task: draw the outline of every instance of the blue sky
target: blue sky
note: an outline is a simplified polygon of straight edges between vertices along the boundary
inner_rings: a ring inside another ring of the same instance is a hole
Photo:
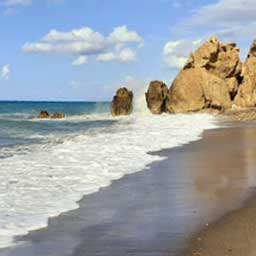
[[[134,90],[145,87],[149,81],[153,79],[163,80],[169,85],[186,59],[190,51],[196,48],[199,44],[212,35],[218,36],[221,40],[237,42],[241,50],[241,57],[245,56],[252,41],[256,37],[255,6],[255,0],[224,0],[214,1],[206,0],[202,1],[188,0],[181,1],[163,0],[0,0],[0,31],[1,35],[0,60],[0,100],[75,100],[92,101],[109,100],[118,86],[126,86]]]

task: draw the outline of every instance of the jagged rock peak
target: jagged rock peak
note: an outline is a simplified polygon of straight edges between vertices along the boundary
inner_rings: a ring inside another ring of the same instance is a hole
[[[255,107],[256,105],[256,40],[254,40],[250,49],[249,52],[248,56],[244,64],[243,69],[241,75],[241,84],[240,84],[238,92],[235,98],[234,103],[235,105],[244,108],[251,107]]]
[[[215,37],[211,37],[201,46],[193,53],[190,56],[187,62],[184,67],[184,69],[191,68],[199,67],[200,68],[204,68],[208,71],[218,76],[223,78],[227,78],[235,76],[241,73],[242,67],[242,63],[239,57],[239,49],[237,48],[235,43],[222,43]]]

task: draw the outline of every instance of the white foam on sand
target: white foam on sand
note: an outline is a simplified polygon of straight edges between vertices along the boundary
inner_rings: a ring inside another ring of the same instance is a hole
[[[113,180],[119,179],[125,175],[143,170],[149,164],[162,158],[158,156],[148,154],[148,152],[179,146],[199,139],[203,130],[216,127],[215,117],[204,114],[182,115],[163,115],[159,116],[135,114],[129,117],[118,118],[116,123],[110,127],[88,131],[83,134],[66,138],[63,143],[49,143],[41,145],[31,145],[29,151],[24,154],[15,154],[10,158],[0,159],[0,247],[4,248],[14,244],[13,236],[28,234],[27,232],[47,226],[48,217],[56,216],[63,212],[79,207],[77,202],[85,195],[96,192],[101,188],[110,185]]]

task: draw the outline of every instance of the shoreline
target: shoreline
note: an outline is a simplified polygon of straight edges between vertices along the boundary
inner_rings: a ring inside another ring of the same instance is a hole
[[[244,200],[251,192],[244,188],[229,192],[229,185],[224,189],[227,194],[227,198],[223,198],[223,189],[219,186],[215,176],[214,169],[208,171],[209,176],[201,178],[203,173],[196,170],[200,167],[203,172],[207,161],[201,167],[193,158],[198,158],[202,153],[211,158],[213,165],[217,158],[218,151],[216,139],[220,142],[229,134],[232,128],[239,134],[241,128],[227,127],[204,131],[201,139],[182,146],[154,153],[168,158],[162,161],[152,163],[147,170],[128,175],[114,182],[110,187],[102,188],[99,192],[85,197],[79,202],[80,208],[63,214],[55,218],[49,219],[48,227],[30,232],[29,235],[17,238],[17,241],[25,243],[14,247],[0,251],[0,255],[9,256],[31,255],[36,251],[38,255],[72,255],[77,256],[84,255],[110,255],[106,253],[100,254],[98,250],[105,248],[106,244],[111,245],[111,255],[148,255],[175,255],[182,250],[190,239],[192,234],[204,227],[205,223],[209,223],[223,216],[226,212],[240,207]],[[191,199],[189,193],[192,188],[194,204],[184,209],[179,204],[187,202]],[[182,186],[175,196],[169,187],[174,185]],[[193,176],[183,181],[189,165],[193,169],[189,174]],[[203,206],[202,213],[197,209],[203,201],[208,202],[210,197],[212,202]],[[195,192],[190,178],[194,178],[198,187]],[[170,201],[178,197],[177,204],[174,208]],[[48,254],[52,248],[58,248],[54,254]],[[175,241],[170,241],[172,234],[177,236]],[[212,198],[216,192],[221,193],[217,198]],[[134,211],[138,213],[138,223],[134,215]],[[112,237],[116,229],[120,232]],[[136,229],[141,225],[145,230]],[[152,237],[148,237],[151,232],[155,232]],[[206,187],[208,181],[210,189]],[[204,190],[209,193],[204,195]]]

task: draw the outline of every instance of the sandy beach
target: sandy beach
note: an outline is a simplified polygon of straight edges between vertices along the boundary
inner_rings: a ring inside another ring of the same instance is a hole
[[[202,139],[184,146],[154,153],[166,157],[163,161],[153,163],[144,171],[126,176],[94,194],[86,196],[81,200],[79,209],[62,214],[58,217],[49,219],[48,228],[35,231],[24,237],[17,237],[17,246],[0,251],[0,256],[41,256],[45,255],[55,256],[59,255],[88,256],[118,256],[127,255],[152,256],[179,255],[188,245],[191,238],[201,230],[206,230],[201,236],[196,235],[196,242],[193,242],[186,255],[201,255],[195,253],[203,253],[202,255],[224,255],[231,252],[235,255],[248,255],[248,244],[253,244],[254,224],[247,218],[254,215],[254,203],[222,219],[226,214],[239,208],[253,195],[256,182],[256,177],[254,173],[256,141],[254,124],[250,122],[239,126],[225,123],[230,127],[206,131]],[[241,237],[240,230],[247,233]],[[236,226],[233,233],[234,221]],[[207,253],[209,249],[212,254]]]
[[[256,240],[255,236],[256,234],[256,224],[255,220],[256,208],[256,202],[255,198],[249,201],[240,209],[232,212],[228,214],[222,218],[218,221],[212,224],[207,228],[195,236],[190,245],[185,252],[180,255],[206,256],[224,255],[245,256],[251,256],[255,255],[256,247],[255,248]]]
[[[251,184],[252,196],[244,202],[241,208],[232,211],[226,214],[221,218],[207,226],[195,235],[185,250],[179,255],[194,256],[210,256],[223,255],[246,256],[250,256],[255,255],[256,247],[255,248],[256,242],[256,223],[254,218],[256,213],[255,186],[255,163],[256,152],[253,143],[255,143],[255,128],[250,128],[247,122],[247,128],[242,128],[244,132],[244,141],[240,143],[246,143],[247,147],[246,151],[242,150],[240,153],[240,157],[245,156],[243,168],[249,172],[251,172]],[[240,148],[243,148],[242,144]]]

